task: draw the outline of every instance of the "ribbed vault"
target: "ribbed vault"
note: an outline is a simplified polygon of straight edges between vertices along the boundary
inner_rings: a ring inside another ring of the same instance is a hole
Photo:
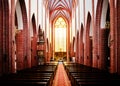
[[[69,20],[71,19],[71,14],[74,1],[75,0],[48,0],[49,11],[51,20],[52,20],[58,16],[62,16]]]

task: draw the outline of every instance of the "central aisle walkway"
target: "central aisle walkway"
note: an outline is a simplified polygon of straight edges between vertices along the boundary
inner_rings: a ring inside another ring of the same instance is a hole
[[[52,86],[71,86],[70,80],[69,79],[65,70],[62,62],[59,62],[58,67],[56,71],[56,74],[54,79],[53,84]]]

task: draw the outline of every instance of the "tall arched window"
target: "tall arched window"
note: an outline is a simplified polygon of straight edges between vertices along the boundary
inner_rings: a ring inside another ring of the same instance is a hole
[[[55,25],[55,52],[66,52],[66,31],[67,25],[65,21],[62,17],[60,17],[56,20]]]

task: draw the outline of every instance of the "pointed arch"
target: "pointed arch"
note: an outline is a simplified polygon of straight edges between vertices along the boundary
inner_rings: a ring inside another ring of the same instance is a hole
[[[32,15],[32,20],[33,32],[33,36],[37,35],[36,34],[36,23],[35,14]]]
[[[60,17],[64,19],[67,25],[67,28],[69,23],[69,22],[67,18],[65,16],[59,15],[55,17],[52,21],[52,25],[54,25],[58,18],[60,18]]]
[[[29,49],[31,42],[30,44],[30,40],[28,28],[28,23],[27,12],[25,2],[25,0],[17,0],[16,5],[16,9],[15,7],[17,15],[17,19],[17,20],[21,22],[18,22],[18,26],[20,25],[20,27],[18,27],[18,31],[19,30],[20,30],[18,34],[16,36],[16,54],[17,58],[16,56],[17,60],[17,67],[18,69],[16,70],[21,70],[25,68],[31,67],[31,57],[30,53],[31,51]],[[20,13],[18,14],[17,12],[17,10],[18,8]],[[18,15],[19,17],[21,18],[18,18]],[[22,53],[19,53],[20,52]],[[20,14],[20,16],[19,15]]]
[[[31,34],[31,64],[32,66],[36,66],[37,64],[37,55],[36,57],[37,49],[37,37],[36,26],[36,22],[35,15],[33,13],[31,20],[32,25],[31,23],[32,26],[30,30],[32,30],[29,32],[31,32],[30,36]]]
[[[77,41],[76,46],[76,62],[79,63],[79,31],[77,31],[76,35],[77,33],[76,38],[76,43]]]
[[[100,19],[100,29],[103,28],[107,27],[106,26],[106,23],[109,22],[110,22],[110,15],[107,13],[110,13],[110,9],[109,0],[104,0],[102,4],[102,8],[100,9],[102,9]]]
[[[23,60],[24,64],[23,62],[24,67],[22,68],[26,68],[31,67],[31,58],[29,57],[31,57],[29,48],[30,46],[29,42],[30,44],[29,36],[28,38],[29,34],[28,31],[29,33],[28,28],[28,24],[27,11],[26,7],[25,0],[19,0],[22,14],[23,26],[23,34],[24,34],[23,38],[24,42],[23,41],[24,45],[23,43],[23,50],[24,48],[23,53]]]
[[[104,0],[102,4],[102,8],[100,9],[102,9],[100,18],[101,20],[100,21],[99,36],[99,57],[98,68],[100,69],[109,71],[109,65],[110,59],[109,61],[110,55],[110,47],[108,47],[108,41],[110,29],[110,24],[109,26],[110,20],[110,9],[109,0]]]
[[[99,56],[99,38],[100,28],[100,24],[101,16],[102,8],[103,0],[98,0],[97,3],[96,11],[95,18],[95,26],[93,32],[94,30],[94,34],[93,41],[94,45],[92,46],[94,46],[93,51],[93,67],[98,68]]]
[[[74,53],[76,49],[75,44],[75,40],[76,40],[74,36],[73,38],[73,51]]]
[[[110,22],[110,15],[109,13],[111,12],[109,12],[111,8],[109,8],[110,5],[109,0],[98,0],[96,12],[96,16],[95,25],[96,23],[95,27],[94,32],[95,30],[94,35],[95,35],[94,40],[94,47],[95,45],[93,52],[93,58],[94,56],[93,61],[93,66],[95,66],[100,69],[106,70],[106,64],[107,58],[108,58],[106,53],[110,50],[108,48],[107,50],[107,45],[108,47],[107,42],[108,44],[107,40],[106,43],[103,39],[104,37],[105,41],[107,38],[108,41],[108,33],[106,29],[106,28],[108,29],[106,26],[107,22]],[[103,29],[105,30],[100,30]]]
[[[91,15],[89,11],[87,17],[86,30],[86,35],[90,36],[89,35],[90,31],[91,19]]]
[[[80,47],[80,52],[79,50],[80,56],[80,64],[84,64],[84,48],[83,37],[84,29],[83,24],[81,24],[80,33],[80,45],[79,43]]]
[[[16,29],[21,30],[23,30],[23,24],[22,11],[21,6],[19,0],[17,0],[15,7],[15,14],[14,12],[15,18],[15,25]]]
[[[52,35],[51,33],[52,45],[52,52],[53,50],[52,54],[54,58],[55,56],[54,57],[55,49],[55,26],[54,25],[57,19],[60,17],[64,19],[67,25],[66,30],[66,39],[67,37],[66,44],[66,51],[67,61],[69,61],[69,57],[70,43],[70,29],[69,22],[65,16],[59,15],[55,17],[54,20],[51,21],[52,25],[52,30],[51,28]]]
[[[82,23],[81,25],[80,32],[80,39],[83,43],[83,36],[84,30],[83,32],[84,28]]]
[[[85,37],[84,50],[84,64],[88,66],[91,66],[93,64],[91,62],[92,58],[90,54],[91,54],[92,50],[90,50],[90,45],[91,47],[90,42],[90,34],[89,36],[90,32],[90,29],[91,25],[90,27],[91,23],[91,16],[90,12],[88,12],[86,26],[85,33]]]

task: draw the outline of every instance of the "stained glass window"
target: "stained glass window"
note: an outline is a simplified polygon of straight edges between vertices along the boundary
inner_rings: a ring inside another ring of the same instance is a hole
[[[62,17],[60,17],[56,20],[55,25],[55,51],[58,52],[66,52],[66,31],[67,25],[65,21]]]

